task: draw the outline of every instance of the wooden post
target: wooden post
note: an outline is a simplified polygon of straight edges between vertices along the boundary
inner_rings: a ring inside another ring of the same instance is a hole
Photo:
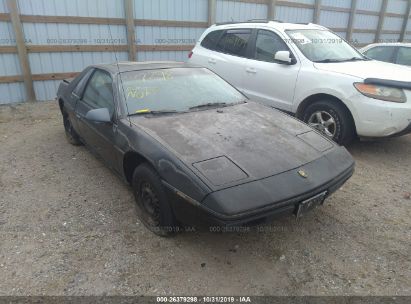
[[[126,21],[127,32],[128,50],[128,55],[129,61],[136,61],[136,53],[137,51],[135,33],[134,12],[134,1],[132,0],[124,0],[125,15]]]
[[[404,19],[400,36],[399,42],[403,42],[405,38],[406,33],[411,11],[411,0],[408,0],[407,8],[405,14]]]
[[[15,36],[17,50],[20,64],[23,76],[24,85],[26,91],[27,101],[34,102],[36,99],[31,72],[30,64],[27,53],[27,49],[25,43],[25,39],[18,9],[17,0],[7,0],[7,4],[10,16],[10,18],[13,28]]]
[[[275,17],[276,11],[276,0],[269,0],[268,5],[268,19],[270,20],[274,20],[277,18]]]
[[[208,25],[210,26],[216,23],[216,0],[208,0]]]
[[[381,35],[382,27],[383,29],[384,20],[387,8],[388,0],[383,0],[379,17],[379,21],[378,23],[377,30],[374,43],[375,42],[379,42]]]
[[[357,7],[357,0],[352,0],[351,3],[350,15],[349,17],[347,29],[346,39],[350,44],[352,40],[353,29],[353,25],[355,20],[356,11]]]
[[[319,23],[320,19],[321,7],[321,0],[315,0],[314,13],[313,22],[315,23]]]

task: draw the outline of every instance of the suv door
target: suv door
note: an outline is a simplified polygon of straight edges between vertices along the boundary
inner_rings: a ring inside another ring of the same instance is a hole
[[[106,161],[108,165],[116,169],[118,152],[115,147],[117,131],[117,123],[116,110],[113,91],[113,81],[109,73],[98,69],[96,69],[87,84],[80,99],[77,103],[76,110],[76,115],[81,136],[86,143],[91,149],[102,157]],[[100,108],[107,108],[112,118],[111,123],[102,123],[89,120],[85,117],[88,111]]]
[[[212,43],[212,39],[208,39],[208,35],[202,42],[202,47],[209,48],[209,50],[205,52],[207,61],[203,65],[216,73],[241,91],[243,90],[243,83],[244,79],[243,74],[245,59],[248,55],[250,48],[249,42],[251,37],[252,29],[227,29],[229,30],[222,31],[218,37],[217,34],[211,38],[219,41]],[[210,36],[213,32],[209,34]]]
[[[275,54],[279,51],[290,51],[291,56],[294,56],[290,49],[281,37],[272,31],[267,29],[258,29],[253,40],[250,59],[246,59],[246,64],[244,84],[244,92],[250,99],[287,111],[291,111],[293,102],[295,86],[300,68],[300,62],[298,61],[294,64],[287,64],[281,63],[274,59]]]

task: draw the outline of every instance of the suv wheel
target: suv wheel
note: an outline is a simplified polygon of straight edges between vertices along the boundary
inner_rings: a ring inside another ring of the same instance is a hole
[[[354,137],[355,133],[354,128],[354,124],[351,117],[345,108],[337,102],[333,100],[321,100],[313,103],[307,107],[303,114],[303,121],[319,131],[329,138],[342,145],[348,144]]]
[[[159,176],[151,167],[145,164],[142,164],[135,169],[133,176],[132,185],[136,203],[136,210],[140,219],[147,228],[154,233],[160,236],[169,236],[178,230],[178,227],[176,221]]]

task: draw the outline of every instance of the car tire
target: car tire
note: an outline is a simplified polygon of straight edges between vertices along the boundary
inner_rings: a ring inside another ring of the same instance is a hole
[[[63,123],[65,131],[66,137],[69,143],[76,146],[82,145],[82,144],[78,135],[73,128],[71,122],[67,113],[64,109],[62,109]]]
[[[306,108],[303,114],[303,121],[312,127],[316,129],[329,138],[341,145],[346,145],[350,143],[355,136],[355,126],[350,114],[344,106],[333,100],[320,100],[313,103]]]
[[[173,213],[160,178],[156,171],[146,164],[142,164],[137,167],[133,173],[132,184],[133,191],[136,203],[136,211],[139,218],[148,229],[157,235],[164,237],[173,235],[178,229],[175,217]]]

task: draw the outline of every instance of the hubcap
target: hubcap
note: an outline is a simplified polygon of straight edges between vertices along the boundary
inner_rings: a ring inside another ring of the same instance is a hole
[[[312,127],[318,130],[330,138],[334,137],[336,133],[336,123],[334,118],[328,112],[324,111],[318,111],[313,113],[310,117],[308,121],[308,124]]]
[[[159,201],[151,185],[147,182],[143,182],[141,186],[140,195],[140,197],[144,213],[146,214],[146,218],[149,225],[152,226],[158,226],[160,222],[160,218]]]

